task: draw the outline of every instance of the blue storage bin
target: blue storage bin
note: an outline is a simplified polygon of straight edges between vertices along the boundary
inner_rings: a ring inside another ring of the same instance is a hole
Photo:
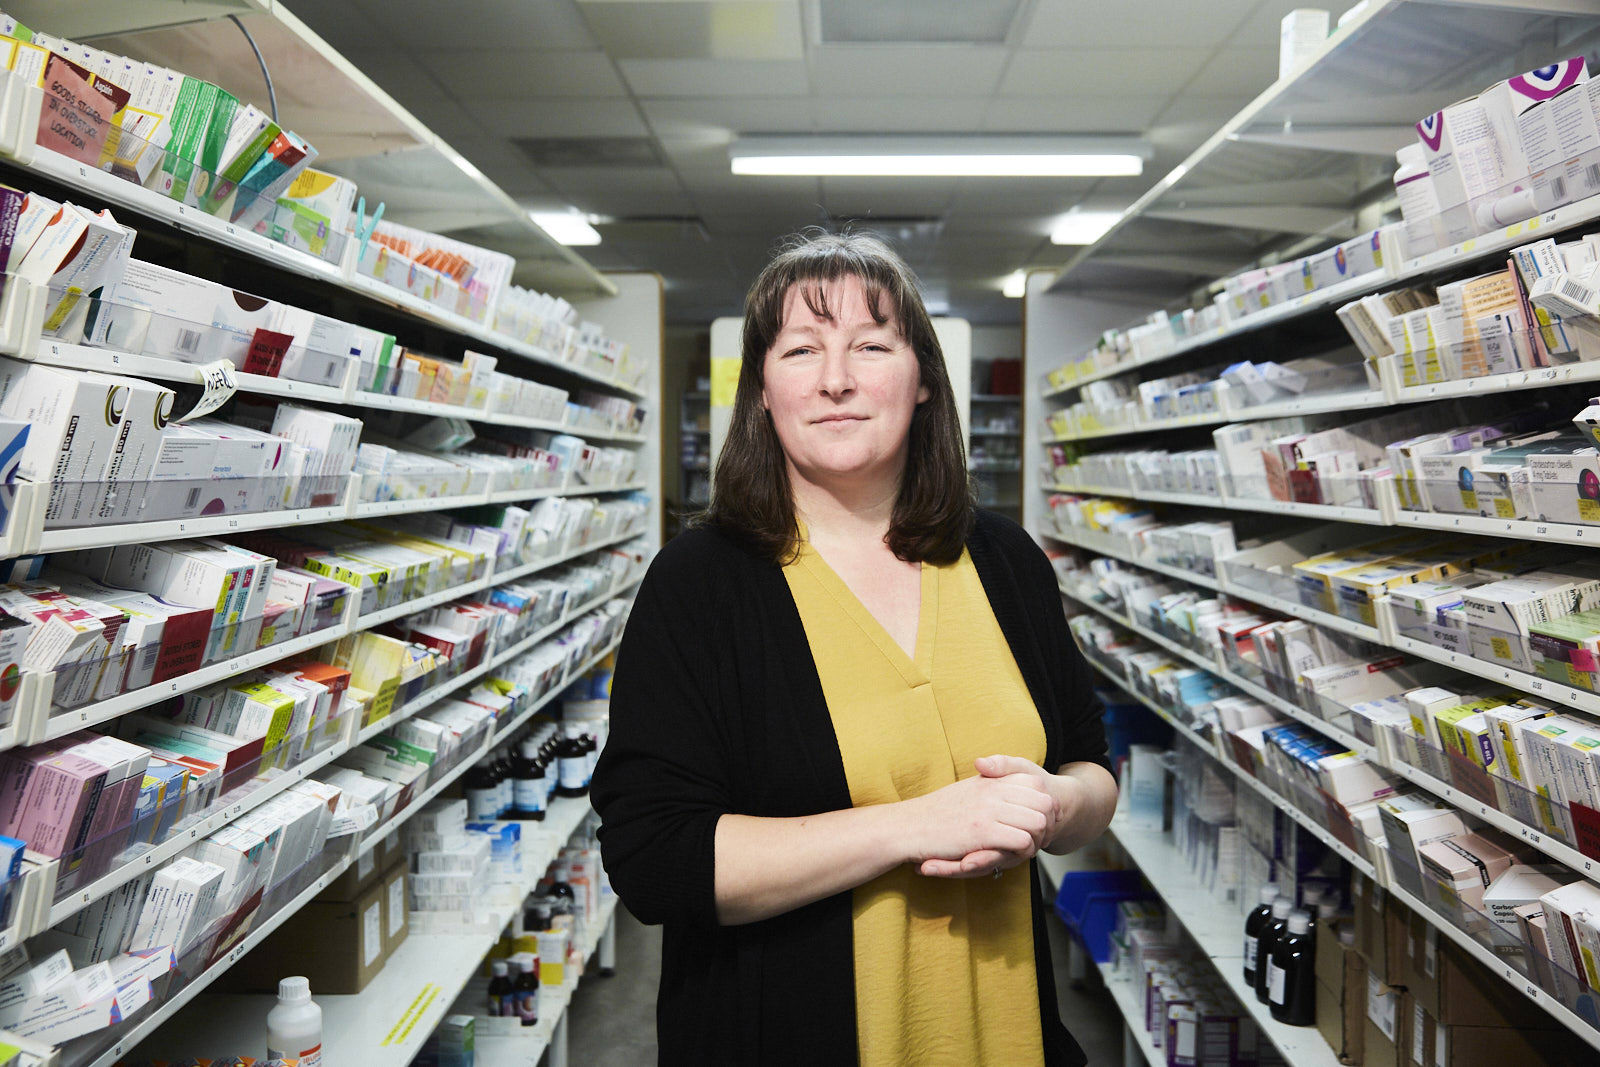
[[[1115,924],[1117,906],[1122,900],[1154,898],[1154,894],[1146,888],[1138,870],[1117,870],[1113,871],[1074,871],[1065,873],[1055,903],[1056,913],[1067,927],[1077,933],[1092,958],[1099,964],[1110,960],[1110,936]]]

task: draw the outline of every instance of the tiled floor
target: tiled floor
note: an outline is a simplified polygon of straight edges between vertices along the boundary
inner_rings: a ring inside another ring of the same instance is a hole
[[[587,977],[579,986],[569,1009],[569,1062],[572,1067],[648,1067],[656,1062],[654,1011],[660,960],[660,928],[643,926],[620,906],[617,911],[617,974],[611,978]],[[1057,971],[1058,996],[1064,1021],[1083,1047],[1092,1067],[1118,1067],[1122,1061],[1122,1024],[1118,1008],[1104,989],[1074,989],[1066,976],[1067,933],[1052,917],[1048,923]]]

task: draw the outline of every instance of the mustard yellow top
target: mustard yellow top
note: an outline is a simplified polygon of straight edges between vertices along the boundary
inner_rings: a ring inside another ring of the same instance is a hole
[[[843,759],[853,807],[917,797],[975,774],[974,759],[995,753],[1045,759],[1044,728],[968,554],[949,567],[921,567],[921,607],[914,656],[909,658],[810,544],[802,544],[799,557],[784,570],[810,645]],[[1042,1067],[1043,1059],[1028,864],[1013,868],[998,878],[955,880],[924,877],[908,864],[856,889],[853,894],[854,980],[861,1067],[993,1064]]]

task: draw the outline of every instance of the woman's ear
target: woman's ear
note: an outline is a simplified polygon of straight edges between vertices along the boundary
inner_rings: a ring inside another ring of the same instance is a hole
[[[931,392],[926,385],[919,385],[917,393],[917,404],[921,404],[927,402],[931,397]]]

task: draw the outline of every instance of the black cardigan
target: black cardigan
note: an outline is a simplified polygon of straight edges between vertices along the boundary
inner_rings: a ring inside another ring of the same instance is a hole
[[[780,568],[748,552],[715,529],[700,528],[676,537],[659,552],[642,584],[620,648],[612,686],[610,732],[591,784],[605,867],[618,896],[642,922],[665,925],[657,1016],[661,1064],[830,1065],[856,1063],[851,893],[842,893],[765,921],[731,927],[717,924],[714,897],[714,830],[722,813],[790,818],[851,807],[842,759],[801,619]],[[1080,760],[1107,764],[1107,748],[1090,672],[1067,630],[1054,572],[1041,550],[1016,523],[981,511],[967,545],[986,593],[1043,721],[1049,769]],[[1050,1067],[1084,1064],[1084,1054],[1059,1021],[1038,883],[1033,877],[1033,920],[1046,1060]]]

